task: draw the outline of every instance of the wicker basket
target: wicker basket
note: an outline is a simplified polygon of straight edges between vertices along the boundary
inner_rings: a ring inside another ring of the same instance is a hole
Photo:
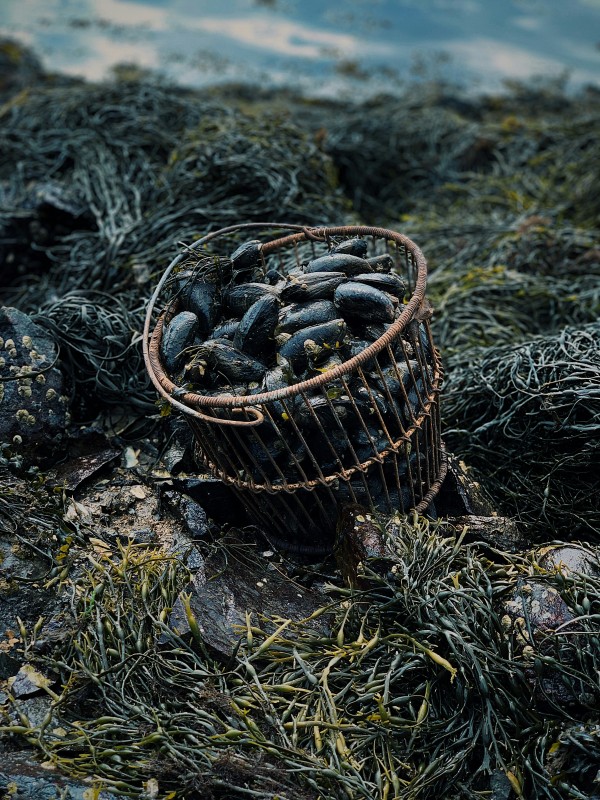
[[[349,502],[383,512],[425,510],[433,499],[445,475],[445,460],[441,441],[438,400],[442,371],[429,326],[430,309],[425,297],[427,266],[421,251],[410,239],[393,231],[374,227],[352,226],[307,229],[278,223],[255,223],[223,229],[203,237],[174,260],[163,275],[149,305],[144,336],[144,352],[147,369],[158,393],[176,409],[184,412],[194,434],[198,463],[236,489],[253,520],[276,542],[294,550],[329,550],[340,508]],[[408,286],[407,299],[399,316],[380,337],[358,354],[322,374],[276,390],[243,395],[204,395],[176,385],[161,363],[160,350],[164,328],[179,309],[176,295],[166,297],[152,333],[153,310],[161,293],[167,294],[172,271],[192,267],[212,254],[222,257],[231,252],[250,228],[271,232],[262,244],[260,254],[265,271],[275,268],[281,273],[328,252],[331,245],[353,237],[366,238],[370,255],[390,254]]]

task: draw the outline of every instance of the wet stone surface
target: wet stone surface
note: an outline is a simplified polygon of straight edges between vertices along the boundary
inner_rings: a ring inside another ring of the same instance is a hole
[[[386,570],[391,554],[385,543],[381,525],[376,522],[372,515],[360,506],[346,508],[342,514],[338,527],[335,549],[335,556],[338,567],[346,583],[352,587],[365,587],[367,582],[364,576],[364,565],[368,559],[370,569],[377,570],[379,560]]]
[[[280,563],[261,553],[254,547],[249,547],[231,536],[227,536],[227,551],[220,549],[206,559],[185,591],[190,594],[190,609],[195,618],[205,645],[219,658],[231,658],[246,628],[246,611],[250,613],[253,625],[260,625],[269,635],[278,627],[267,618],[288,619],[299,622],[327,603],[327,597],[316,590],[306,588],[291,580]],[[169,626],[183,636],[189,636],[191,630],[181,595],[176,602],[169,620]],[[322,631],[327,628],[327,616],[323,615],[312,622],[315,630]]]
[[[531,666],[525,670],[535,698],[537,703],[573,707],[586,698],[579,698],[576,683],[571,684],[565,672],[541,661],[539,657],[554,657],[561,649],[561,640],[556,636],[560,630],[575,634],[578,628],[575,616],[557,590],[540,580],[524,580],[504,605],[505,614],[501,620],[515,655]],[[563,650],[559,659],[564,665],[573,657]]]
[[[116,796],[112,793],[102,789],[95,790],[93,783],[88,783],[64,777],[52,769],[34,760],[28,753],[21,752],[3,754],[0,766],[0,797],[12,800],[92,800],[116,800]]]
[[[538,562],[541,567],[549,572],[558,571],[565,575],[580,573],[595,576],[600,575],[600,561],[596,555],[583,547],[573,544],[566,545],[557,544],[541,548],[537,554]]]
[[[23,313],[14,308],[3,307],[0,311],[0,440],[3,446],[3,455],[11,457],[20,465],[47,464],[57,454],[65,437],[65,429],[69,419],[68,404],[61,372],[52,365],[57,355],[57,347],[51,336]]]

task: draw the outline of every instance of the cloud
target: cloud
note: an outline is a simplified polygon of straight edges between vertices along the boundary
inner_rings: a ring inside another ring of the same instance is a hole
[[[352,35],[326,31],[291,21],[266,17],[231,18],[205,17],[191,21],[190,26],[209,33],[220,35],[250,46],[281,55],[311,59],[322,58],[324,51],[329,50],[343,56],[363,56],[367,53],[385,54],[390,48],[386,45],[366,43]]]
[[[167,10],[154,6],[129,2],[125,0],[91,0],[90,6],[84,13],[104,19],[110,20],[111,24],[135,27],[139,26],[156,31],[167,31],[171,26],[170,14]]]
[[[94,81],[102,80],[106,78],[111,67],[119,63],[133,63],[143,68],[154,69],[158,62],[158,55],[155,47],[147,43],[137,42],[117,42],[104,36],[90,36],[86,43],[86,53],[84,57],[77,59],[71,57],[60,67],[61,71],[74,76],[85,76],[86,79]]]
[[[560,60],[539,55],[514,45],[484,37],[479,37],[466,41],[460,41],[446,44],[445,49],[471,70],[484,75],[499,75],[503,77],[517,79],[526,79],[534,75],[556,75],[566,70],[566,64]]]
[[[541,17],[525,16],[519,16],[511,19],[511,24],[528,31],[537,31],[541,29],[543,25],[543,21]]]

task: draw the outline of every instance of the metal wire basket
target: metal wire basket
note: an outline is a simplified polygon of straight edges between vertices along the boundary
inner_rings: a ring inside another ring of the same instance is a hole
[[[326,551],[330,549],[340,508],[349,502],[383,512],[425,511],[435,496],[445,475],[445,459],[441,440],[438,398],[442,377],[441,363],[432,338],[429,322],[431,311],[425,296],[427,268],[423,254],[409,238],[390,230],[362,225],[308,229],[279,223],[252,223],[230,227],[208,234],[174,259],[163,275],[149,304],[144,334],[144,356],[149,375],[162,398],[185,415],[195,437],[197,463],[236,489],[252,519],[278,544],[284,543],[290,550]],[[181,270],[208,269],[218,291],[223,291],[225,278],[218,267],[249,228],[271,231],[259,248],[263,271],[276,270],[283,276],[347,239],[361,237],[367,242],[369,256],[389,254],[408,287],[403,304],[383,334],[357,354],[319,374],[268,392],[259,387],[216,395],[176,384],[161,362],[161,344],[165,329],[180,307],[177,291],[170,291],[151,333],[154,311],[160,293],[168,295],[174,274]]]

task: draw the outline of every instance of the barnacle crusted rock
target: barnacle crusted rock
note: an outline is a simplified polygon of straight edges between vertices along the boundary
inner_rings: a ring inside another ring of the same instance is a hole
[[[58,368],[53,365],[57,357],[57,347],[52,337],[25,314],[15,308],[3,307],[0,312],[0,440],[3,444],[3,455],[12,458],[25,465],[49,463],[64,439],[69,413],[63,378]]]

